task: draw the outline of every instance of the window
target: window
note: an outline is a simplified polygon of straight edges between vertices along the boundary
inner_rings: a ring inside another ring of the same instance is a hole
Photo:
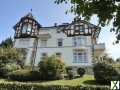
[[[41,40],[41,47],[46,47],[47,45],[47,40]]]
[[[28,28],[27,24],[23,26],[22,33],[26,33],[27,32],[27,28]]]
[[[75,28],[75,30],[79,30],[80,29],[79,25],[76,25]]]
[[[56,53],[56,57],[61,58],[61,53]]]
[[[42,52],[41,59],[45,59],[47,57],[47,53],[43,53]]]
[[[58,46],[63,46],[63,39],[58,39]]]
[[[74,51],[73,54],[73,63],[87,63],[88,62],[87,57],[87,53],[85,51],[77,50],[78,51]]]
[[[82,25],[80,25],[80,32],[83,32],[84,30],[84,26]]]
[[[87,44],[86,43],[86,37],[84,36],[75,36],[77,37],[73,37],[73,46],[78,46]]]
[[[75,25],[75,30],[82,32],[84,31],[84,26],[82,25]]]
[[[30,24],[28,24],[28,27],[27,32],[30,34],[32,28]]]

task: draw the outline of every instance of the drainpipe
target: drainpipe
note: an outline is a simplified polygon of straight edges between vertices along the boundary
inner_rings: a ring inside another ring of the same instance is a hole
[[[94,45],[93,38],[91,36],[92,42],[92,62],[94,62]]]

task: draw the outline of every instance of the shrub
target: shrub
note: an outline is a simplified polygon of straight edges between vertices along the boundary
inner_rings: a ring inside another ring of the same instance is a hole
[[[94,74],[94,76],[97,82],[104,84],[106,84],[110,83],[110,81],[114,80],[118,80],[119,78],[119,73],[111,66],[107,64],[103,63],[99,63],[101,62],[97,63],[96,63],[93,68]]]
[[[19,65],[13,64],[9,64],[1,66],[0,71],[0,76],[3,77],[7,77],[7,74],[14,71],[21,69]]]
[[[71,70],[67,72],[68,78],[70,79],[74,79],[75,77],[75,75],[73,71]]]
[[[0,48],[0,64],[4,64],[13,63],[17,63],[18,60],[22,60],[23,59],[23,55],[18,49],[12,48]]]
[[[41,74],[43,80],[51,80],[62,79],[63,77],[63,75],[65,71],[65,64],[59,59],[61,58],[57,58],[57,57],[53,55],[54,56],[48,57],[47,57],[41,61],[40,62],[38,66],[39,66],[39,70]]]
[[[72,70],[72,67],[66,67],[66,72],[70,72],[68,71]]]
[[[40,80],[40,73],[38,71],[24,70],[19,70],[14,72],[13,72],[9,74],[9,78],[13,80],[22,81],[35,81]]]
[[[74,79],[76,74],[75,75],[75,70],[74,72],[72,67],[66,67],[66,72],[69,80],[70,79]]]
[[[81,85],[77,86],[70,86],[66,85],[68,86],[64,85],[46,85],[40,84],[36,83],[38,84],[34,83],[23,83],[19,82],[21,83],[17,82],[18,83],[14,82],[3,82],[1,83],[0,81],[0,90],[110,90],[110,87],[108,86],[85,86]]]
[[[85,69],[80,67],[80,68],[77,69],[77,73],[81,76],[79,77],[83,77],[83,76],[85,73]]]

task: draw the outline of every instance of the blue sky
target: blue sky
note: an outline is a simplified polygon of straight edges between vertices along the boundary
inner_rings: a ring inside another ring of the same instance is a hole
[[[0,42],[8,37],[12,36],[13,38],[14,32],[13,27],[21,17],[27,14],[30,10],[32,7],[33,11],[32,12],[34,16],[39,23],[44,26],[50,26],[55,24],[53,23],[57,23],[59,24],[73,21],[74,15],[70,14],[66,15],[65,12],[69,7],[69,5],[58,5],[54,4],[54,0],[10,0],[8,3],[8,0],[0,0]],[[112,45],[112,41],[113,42],[115,38],[114,34],[109,32],[109,29],[111,25],[108,26],[103,28],[100,34],[99,41],[101,43],[105,43],[106,45],[106,50],[113,58],[117,58],[120,57],[119,52],[120,54],[120,46],[119,44],[115,45]],[[93,17],[90,23],[97,24],[97,18],[95,17]]]

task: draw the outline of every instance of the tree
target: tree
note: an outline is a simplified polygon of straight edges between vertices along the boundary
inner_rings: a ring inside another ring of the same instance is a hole
[[[95,57],[93,61],[93,63],[104,62],[108,64],[115,64],[115,60],[106,53],[101,57]]]
[[[5,48],[9,47],[13,47],[13,42],[11,37],[9,38],[8,38],[0,43],[0,47],[4,47]]]
[[[22,63],[24,55],[23,54],[21,50],[13,48],[0,48],[0,65],[4,65],[10,63],[14,63],[19,64],[17,63],[21,61]]]
[[[24,53],[23,55],[22,50],[8,47],[6,48],[0,48],[0,76],[3,77],[7,77],[7,74],[13,71],[20,69],[20,66],[23,68],[24,63],[23,65],[24,60],[23,57],[24,59]]]
[[[111,82],[109,81],[119,80],[120,79],[120,75],[118,71],[114,68],[112,67],[113,66],[106,63],[102,62],[99,62],[93,65],[95,66],[93,68],[95,80],[99,83],[104,84],[108,84]]]
[[[116,61],[118,63],[120,63],[120,58],[117,58]]]
[[[38,63],[39,70],[41,74],[41,78],[44,80],[51,80],[62,79],[63,78],[62,75],[63,74],[65,73],[65,65],[61,59],[56,57],[57,56],[52,55],[52,56],[44,58],[42,61],[40,61],[39,65]]]
[[[77,69],[77,73],[81,76],[79,77],[83,77],[83,76],[85,73],[85,69],[80,67]]]
[[[103,27],[111,23],[109,22],[112,22],[112,28],[109,30],[115,32],[116,38],[116,43],[119,43],[120,37],[120,6],[119,2],[118,4],[119,0],[55,0],[56,5],[57,4],[64,3],[68,4],[67,3],[69,4],[70,2],[71,6],[70,9],[66,12],[70,12],[75,14],[79,16],[80,17],[84,18],[85,20],[89,21],[93,15],[97,15],[98,21],[98,26],[102,26]]]

